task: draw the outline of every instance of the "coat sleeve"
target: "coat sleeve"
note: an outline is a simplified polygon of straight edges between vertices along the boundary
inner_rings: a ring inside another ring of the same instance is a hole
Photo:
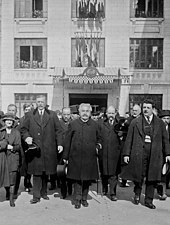
[[[64,159],[68,160],[69,156],[70,149],[71,147],[71,143],[73,134],[71,122],[68,126],[68,129],[65,136],[64,147],[63,155],[63,159]]]
[[[15,130],[16,135],[15,138],[13,145],[13,151],[16,152],[16,151],[19,152],[21,151],[21,138],[20,134],[18,130]]]
[[[133,120],[129,127],[126,139],[123,150],[122,155],[125,156],[130,156],[133,142],[134,135],[134,131],[135,123]]]
[[[55,132],[57,144],[59,146],[63,145],[63,139],[62,141],[63,137],[63,130],[60,123],[58,118],[55,112],[53,115],[55,130]]]
[[[162,123],[162,134],[163,148],[163,154],[165,158],[167,156],[170,155],[170,144],[168,139],[168,135],[165,124],[164,125],[163,121],[161,121]]]
[[[29,132],[30,118],[30,113],[27,113],[23,122],[21,125],[20,129],[22,140],[23,138],[24,142],[27,137],[31,137],[30,133]]]

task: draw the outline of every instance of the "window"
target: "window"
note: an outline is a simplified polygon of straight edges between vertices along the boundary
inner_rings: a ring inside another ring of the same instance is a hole
[[[32,104],[35,109],[36,107],[36,99],[37,95],[44,95],[46,99],[47,102],[47,93],[16,93],[15,96],[15,103],[17,107],[18,113],[19,118],[23,116],[24,112],[23,114],[23,105],[26,103]]]
[[[72,59],[71,66],[74,67],[87,67],[91,66],[98,67],[104,67],[105,65],[105,39],[99,37],[93,38],[87,38],[82,36],[78,37],[77,35],[77,38],[71,40],[71,41],[72,50],[71,48],[72,53]]]
[[[145,99],[152,99],[155,105],[155,107],[158,111],[162,109],[162,99],[163,95],[161,94],[130,94],[129,97],[129,110],[131,111],[133,107],[135,104],[139,104],[141,107],[143,102]]]
[[[72,18],[99,18],[97,19],[105,18],[105,0],[72,0]]]
[[[130,68],[133,69],[163,69],[163,39],[132,39],[134,38],[130,39]]]
[[[45,39],[15,39],[15,68],[20,68],[31,69],[29,68],[36,69],[47,68],[47,40]]]
[[[40,18],[47,17],[47,10],[48,0],[15,0],[15,18]]]
[[[131,5],[131,17],[145,18],[149,17],[150,18],[163,18],[163,16],[164,0],[132,0],[130,1]]]

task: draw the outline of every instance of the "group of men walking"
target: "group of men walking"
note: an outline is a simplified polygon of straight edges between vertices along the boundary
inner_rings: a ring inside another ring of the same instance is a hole
[[[122,185],[126,187],[126,181],[130,180],[134,182],[134,204],[139,205],[142,188],[144,180],[146,184],[144,205],[151,209],[155,209],[153,202],[155,186],[161,185],[161,173],[164,162],[170,162],[170,153],[169,138],[164,121],[154,114],[154,103],[150,100],[144,100],[142,108],[142,113],[139,105],[133,106],[133,115],[127,119],[123,118],[123,122],[120,123],[121,119],[113,106],[108,106],[105,118],[100,118],[96,121],[91,118],[92,109],[91,105],[87,103],[80,104],[79,109],[79,118],[72,120],[70,108],[64,108],[62,112],[62,118],[59,120],[55,112],[49,110],[46,106],[46,100],[44,96],[40,95],[36,100],[37,107],[26,113],[19,126],[20,136],[22,143],[20,150],[21,154],[25,160],[26,169],[25,172],[25,186],[28,191],[31,186],[30,181],[30,176],[33,175],[33,197],[29,203],[34,204],[40,202],[41,198],[49,200],[47,193],[47,184],[49,175],[53,175],[52,183],[55,188],[55,179],[56,167],[58,163],[67,165],[67,175],[63,176],[60,183],[62,197],[66,198],[67,194],[71,195],[74,189],[74,207],[78,210],[81,206],[88,207],[87,197],[90,185],[94,182],[99,179],[99,173],[102,183],[102,190],[104,195],[109,195],[111,201],[118,201],[116,193],[119,174],[122,179]],[[10,205],[15,207],[15,204]]]

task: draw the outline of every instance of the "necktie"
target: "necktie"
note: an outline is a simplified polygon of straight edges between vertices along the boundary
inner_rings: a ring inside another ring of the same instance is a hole
[[[150,125],[151,120],[150,122],[150,118],[151,117],[147,116],[147,121]]]
[[[39,112],[40,114],[40,118],[42,124],[43,116],[43,111],[41,110]]]

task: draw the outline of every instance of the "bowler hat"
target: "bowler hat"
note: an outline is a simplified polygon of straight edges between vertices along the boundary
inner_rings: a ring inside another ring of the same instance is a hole
[[[58,165],[57,164],[56,172],[58,177],[62,177],[67,175],[67,165],[65,162],[64,164],[60,165],[62,164]]]
[[[15,122],[15,118],[13,114],[11,114],[7,113],[3,115],[2,118],[3,121],[7,120],[11,120],[11,121]]]
[[[163,118],[165,116],[170,116],[170,110],[162,110],[159,115],[160,118]]]

